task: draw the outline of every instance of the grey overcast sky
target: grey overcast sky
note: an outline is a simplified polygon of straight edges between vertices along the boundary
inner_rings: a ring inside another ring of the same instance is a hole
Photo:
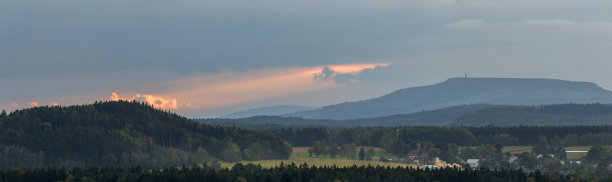
[[[90,103],[97,100],[122,99],[137,99],[191,117],[214,117],[238,110],[280,104],[317,106],[376,97],[400,88],[432,84],[467,74],[474,77],[501,77],[546,78],[593,82],[607,89],[612,89],[612,1],[608,0],[321,0],[58,0],[49,1],[28,0],[1,0],[0,8],[0,109],[12,110],[39,105],[65,105]]]

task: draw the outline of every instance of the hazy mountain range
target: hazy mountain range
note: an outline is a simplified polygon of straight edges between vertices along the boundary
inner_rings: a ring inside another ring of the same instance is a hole
[[[492,78],[451,78],[444,82],[433,85],[401,89],[380,97],[361,101],[343,103],[327,106],[317,109],[297,112],[283,115],[290,117],[299,117],[307,119],[333,119],[340,120],[381,117],[391,115],[412,113],[425,110],[432,110],[460,105],[481,104],[504,105],[536,105],[578,103],[612,103],[612,92],[604,89],[592,83],[547,79]]]
[[[242,118],[231,119],[229,118],[221,118],[199,119],[200,122],[211,124],[266,124],[297,125],[342,126],[402,126],[406,125],[417,126],[428,126],[430,125],[445,126],[451,125],[456,119],[470,113],[474,113],[480,110],[492,107],[492,105],[482,104],[476,105],[463,105],[428,111],[423,111],[415,113],[391,115],[382,117],[362,119],[339,120],[325,119],[307,119],[296,117],[289,117],[265,115]]]
[[[339,120],[325,119],[305,119],[297,117],[267,116],[255,116],[247,118],[231,119],[200,119],[199,121],[204,123],[239,126],[244,125],[248,126],[276,124],[281,125],[306,126],[333,126],[344,127],[367,126],[482,126],[487,126],[489,125],[498,126],[575,126],[579,125],[586,126],[612,125],[612,105],[608,104],[558,104],[550,105],[528,106],[494,105],[480,104],[475,105],[468,105],[456,106],[440,109],[407,114],[401,114],[382,117],[362,119]]]
[[[264,115],[280,115],[297,112],[301,111],[317,109],[318,107],[299,106],[289,105],[274,105],[276,106],[271,106],[263,107],[252,109],[245,110],[232,113],[223,116],[220,118],[245,118],[253,116]]]
[[[401,89],[380,97],[360,101],[337,104],[308,110],[308,107],[286,105],[266,107],[238,112],[228,115],[224,118],[243,118],[241,119],[210,119],[201,121],[208,123],[231,123],[253,124],[276,123],[286,125],[364,126],[436,125],[440,126],[459,125],[477,126],[488,125],[570,125],[607,124],[607,118],[612,119],[612,110],[610,105],[594,105],[590,103],[600,103],[605,104],[612,103],[612,92],[604,89],[593,83],[546,79],[494,78],[451,78],[444,82],[433,85]],[[580,117],[572,115],[571,109],[582,111],[590,113],[594,110],[601,109],[596,116],[580,114]],[[544,107],[557,111],[552,114],[543,111],[537,107]]]

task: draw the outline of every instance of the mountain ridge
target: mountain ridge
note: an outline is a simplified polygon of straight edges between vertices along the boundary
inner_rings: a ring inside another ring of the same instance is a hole
[[[202,119],[197,120],[204,123],[224,125],[229,126],[244,126],[248,127],[259,125],[300,126],[343,127],[385,127],[408,126],[433,126],[456,127],[512,126],[591,126],[612,125],[612,104],[557,104],[532,106],[510,105],[497,105],[477,104],[475,105],[465,105],[449,107],[441,109],[405,114],[400,114],[375,118],[344,120],[320,119],[306,119],[295,117],[269,116],[256,116],[247,118],[233,119]]]
[[[458,105],[481,104],[504,105],[535,105],[577,103],[612,103],[612,92],[604,89],[593,83],[589,82],[568,81],[556,79],[528,78],[450,78],[443,82],[431,85],[400,89],[380,97],[365,100],[329,105],[318,109],[287,114],[282,116],[295,117],[301,117],[307,119],[334,119],[338,120],[368,118],[381,117],[390,115],[412,113],[423,110],[431,110]]]
[[[232,118],[230,119],[244,118],[261,115],[280,115],[293,113],[301,111],[309,110],[313,110],[319,107],[302,106],[292,105],[274,105],[272,106],[267,106],[244,110],[239,111],[224,115],[220,118]]]
[[[365,127],[394,126],[446,126],[451,124],[456,119],[466,114],[473,113],[486,108],[493,107],[493,105],[481,104],[474,105],[465,105],[455,106],[439,109],[406,114],[399,114],[374,118],[343,120],[321,119],[307,119],[296,117],[290,117],[263,115],[244,118],[238,118],[234,119],[226,118],[219,118],[199,119],[200,122],[210,124],[247,124],[251,125],[262,124],[278,124],[283,125],[306,126],[316,125],[317,126],[327,126],[350,127],[361,126]]]

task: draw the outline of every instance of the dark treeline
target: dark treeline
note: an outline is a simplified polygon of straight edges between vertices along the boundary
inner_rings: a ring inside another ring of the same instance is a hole
[[[589,146],[595,144],[608,145],[612,145],[612,126],[517,126],[499,127],[495,126],[477,127],[447,127],[425,126],[383,127],[362,127],[348,128],[326,127],[291,127],[276,125],[241,125],[274,135],[291,142],[293,146],[300,146],[304,147],[311,146],[316,141],[321,141],[325,140],[328,144],[335,144],[339,145],[352,143],[357,145],[385,147],[400,142],[408,144],[415,142],[452,143],[461,146],[474,146],[487,144],[496,145],[533,145],[537,143],[539,138],[544,137],[551,140],[556,138],[562,140],[565,146]]]
[[[566,146],[587,146],[595,144],[608,145],[612,145],[612,125],[604,125],[600,126],[517,126],[495,127],[491,126],[481,127],[467,127],[466,129],[468,130],[478,138],[481,143],[485,143],[494,144],[491,142],[500,142],[488,136],[500,136],[503,134],[507,134],[512,137],[513,142],[515,139],[517,143],[509,143],[506,145],[534,145],[537,141],[535,139],[542,135],[549,139],[557,137],[562,138]]]
[[[357,167],[358,166],[340,168],[336,167],[318,167],[303,165],[299,166],[292,164],[265,169],[251,164],[247,165],[238,164],[230,169],[190,168],[168,168],[161,170],[143,170],[139,168],[89,168],[85,169],[75,168],[69,171],[62,169],[23,169],[0,170],[0,182],[53,181],[117,181],[136,182],[145,181],[149,182],[184,181],[253,182],[272,182],[291,181],[298,182],[319,181],[386,182],[428,182],[432,181],[449,182],[487,182],[491,181],[502,182],[522,182],[533,181],[544,182],[553,181],[557,182],[572,181],[580,181],[579,178],[554,174],[544,174],[538,171],[528,173],[518,170],[491,170],[487,169],[467,170],[462,170],[450,168],[432,169],[397,168],[365,166]],[[588,180],[600,179],[596,177],[592,177]],[[602,176],[600,180],[605,180]]]
[[[156,168],[177,165],[191,165],[200,164],[209,159],[219,159],[227,161],[288,158],[291,154],[291,147],[289,143],[276,137],[245,129],[237,128],[206,125],[169,112],[158,110],[146,104],[137,102],[117,101],[119,102],[97,102],[93,104],[76,106],[60,107],[37,107],[15,111],[9,114],[0,114],[0,163],[0,168],[60,166],[70,167],[79,166],[132,166],[139,165],[145,168]]]
[[[328,131],[326,128],[316,127],[289,128],[283,127],[284,128],[279,128],[267,130],[263,131],[265,132],[291,142],[293,146],[300,147],[304,147],[311,146],[316,141],[324,140],[329,139]]]
[[[560,104],[556,105],[528,106],[495,106],[479,110],[475,112],[469,113],[455,119],[451,125],[454,126],[484,126],[488,125],[505,126],[533,125],[544,126],[565,126],[588,125],[608,125],[612,124],[612,105],[608,104]]]

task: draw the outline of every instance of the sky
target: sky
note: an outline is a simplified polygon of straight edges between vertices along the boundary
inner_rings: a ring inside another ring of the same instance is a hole
[[[358,0],[99,0],[1,0],[0,8],[0,108],[9,111],[36,106],[84,104],[99,101],[123,99],[145,101],[156,107],[191,117],[216,117],[239,110],[275,105],[321,106],[378,97],[398,89],[438,83],[452,77],[486,77],[549,78],[593,82],[606,89],[612,89],[612,10],[612,0],[381,0],[374,1]]]

